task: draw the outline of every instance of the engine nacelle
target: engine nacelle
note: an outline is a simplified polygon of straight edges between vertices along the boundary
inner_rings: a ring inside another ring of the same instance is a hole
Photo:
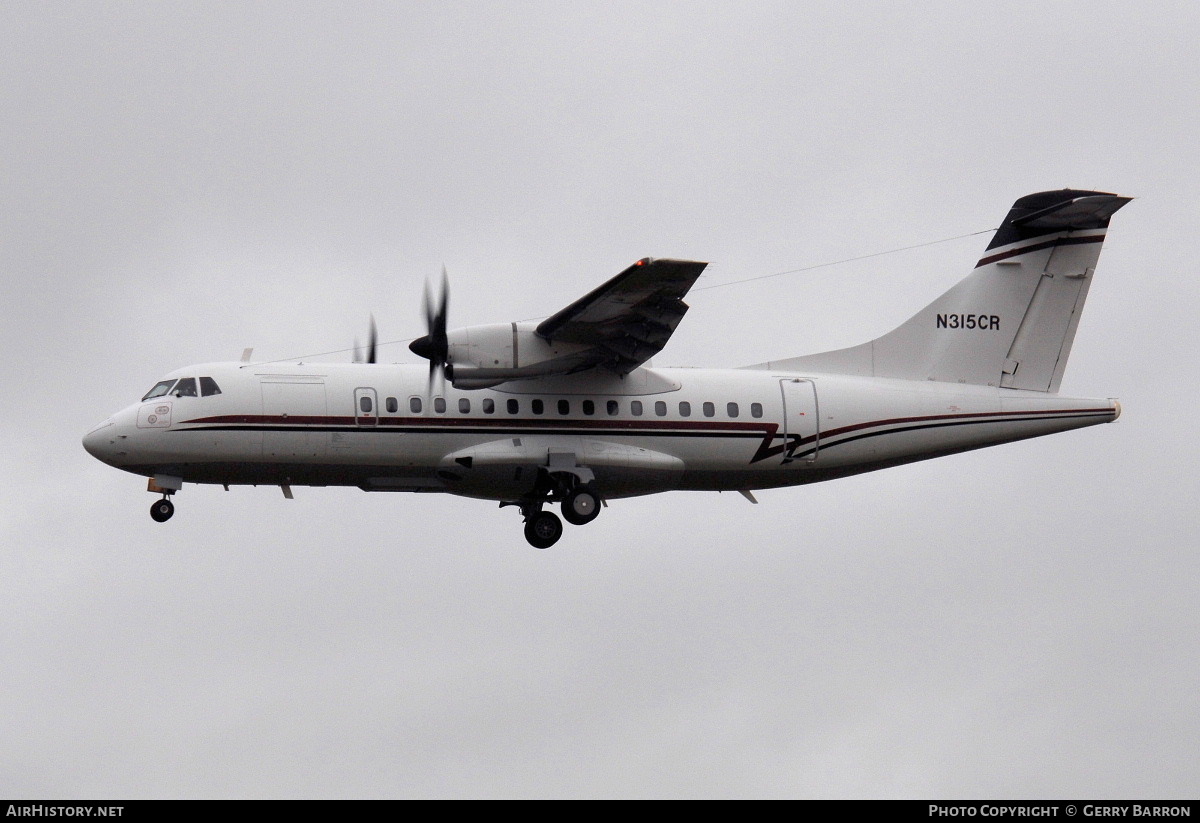
[[[565,373],[595,363],[596,347],[586,344],[549,342],[535,332],[536,323],[518,323],[479,325],[452,330],[447,333],[448,361],[447,377],[457,389],[485,388],[505,382]]]

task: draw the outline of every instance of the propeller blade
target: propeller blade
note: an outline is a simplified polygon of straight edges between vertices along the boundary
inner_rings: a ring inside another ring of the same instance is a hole
[[[370,315],[368,345],[365,357],[357,335],[354,339],[354,343],[352,351],[352,362],[358,364],[366,363],[374,365],[377,361],[377,329],[373,315]]]
[[[442,267],[441,289],[436,327],[444,340],[447,328],[449,298],[449,289],[448,274],[444,263]]]
[[[449,363],[447,328],[449,295],[448,274],[443,264],[440,292],[435,303],[430,283],[426,281],[423,296],[423,308],[426,322],[427,334],[411,342],[409,347],[412,352],[429,361],[428,394],[432,395],[435,383],[443,384]]]
[[[429,372],[427,386],[427,403],[432,397],[433,393],[433,389],[436,383],[440,382],[439,377],[442,370],[441,366],[438,362],[431,360],[429,366]]]

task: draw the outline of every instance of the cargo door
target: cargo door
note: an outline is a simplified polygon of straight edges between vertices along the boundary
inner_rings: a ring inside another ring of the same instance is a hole
[[[328,440],[326,395],[323,381],[263,380],[261,384],[264,420],[262,449],[264,457],[287,458],[311,458],[324,456]]]

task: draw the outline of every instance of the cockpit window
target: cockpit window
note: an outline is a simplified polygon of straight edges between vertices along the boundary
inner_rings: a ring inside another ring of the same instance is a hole
[[[170,394],[180,397],[197,397],[197,390],[195,378],[181,378]]]
[[[199,378],[199,383],[202,396],[206,396],[218,395],[222,393],[214,379],[207,376],[203,376]]]
[[[149,392],[142,397],[142,401],[161,396],[166,395],[172,386],[176,383],[176,379],[170,379],[158,382]]]

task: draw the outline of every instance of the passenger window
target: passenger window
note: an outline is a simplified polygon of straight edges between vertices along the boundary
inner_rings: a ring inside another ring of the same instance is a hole
[[[734,418],[738,417],[739,413],[739,408],[737,402],[729,402],[727,405],[727,413],[730,418]]]
[[[531,409],[533,413],[539,415],[543,414],[544,410],[544,402],[540,399],[534,399],[531,403]]]
[[[388,413],[396,413],[398,410],[398,402],[396,397],[387,397],[385,401],[385,407]]]
[[[661,417],[666,416],[667,410],[667,404],[663,401],[655,401],[655,414]]]
[[[679,412],[682,417],[689,417],[691,413],[691,407],[689,402],[685,401],[681,401],[679,404]]]
[[[630,408],[632,415],[639,416],[643,414],[643,409],[641,401],[633,400],[630,404]]]
[[[412,414],[420,414],[422,411],[422,401],[420,397],[414,396],[410,398],[409,407]]]
[[[202,396],[209,396],[218,395],[222,393],[214,379],[205,375],[199,378],[200,387]]]
[[[557,403],[557,410],[560,415],[568,415],[570,412],[570,405],[568,400],[564,399],[560,399]]]
[[[197,397],[196,381],[194,377],[180,379],[171,393],[179,397]]]
[[[591,400],[584,400],[582,403],[582,410],[585,415],[594,415],[595,411],[595,403]]]
[[[364,395],[360,397],[359,402],[360,409],[362,413],[367,414],[372,413],[373,405],[371,398],[368,396]]]
[[[703,415],[710,418],[715,416],[715,408],[714,403],[706,401],[702,406]]]
[[[469,398],[460,398],[458,405],[459,412],[463,414],[469,414],[471,410],[471,404]]]
[[[445,414],[447,407],[445,398],[441,397],[435,397],[433,401],[434,411],[439,414]]]
[[[506,404],[508,413],[513,415],[518,414],[519,410],[519,401],[516,399],[508,399]]]
[[[619,412],[619,403],[615,400],[608,400],[606,404],[606,411],[609,416],[616,416]]]
[[[482,409],[485,414],[493,414],[495,411],[495,403],[493,398],[485,398],[482,402]]]
[[[751,414],[753,418],[761,418],[763,415],[763,408],[762,404],[757,402],[751,404]]]

